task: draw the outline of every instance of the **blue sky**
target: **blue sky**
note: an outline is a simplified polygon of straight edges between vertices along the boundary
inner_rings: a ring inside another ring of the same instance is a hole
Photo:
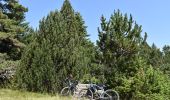
[[[94,42],[97,40],[98,36],[97,29],[100,25],[100,18],[102,14],[108,19],[109,19],[110,15],[113,14],[114,10],[121,9],[119,10],[123,13],[132,14],[133,18],[137,21],[137,23],[143,27],[143,32],[147,32],[148,34],[148,38],[147,40],[150,45],[154,42],[157,46],[157,47],[162,48],[166,43],[166,45],[170,45],[170,8],[170,0],[71,0],[71,3],[75,11],[76,11],[80,12],[83,17],[85,21],[85,25],[88,26],[87,30],[90,35],[90,39]],[[26,14],[26,21],[30,23],[31,26],[35,28],[39,26],[39,21],[51,11],[56,10],[56,9],[60,10],[61,7],[64,0],[20,0],[21,5],[22,3],[26,8],[27,6],[29,10]]]

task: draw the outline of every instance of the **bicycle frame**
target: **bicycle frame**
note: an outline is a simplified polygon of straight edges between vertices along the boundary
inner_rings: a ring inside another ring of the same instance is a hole
[[[97,95],[97,98],[94,99],[104,99],[104,98],[107,98],[108,99],[108,97],[111,98],[113,97],[111,95],[107,94],[107,91],[111,91],[111,90],[105,90],[103,86],[99,86],[95,84],[90,84],[89,89],[91,89],[91,91],[93,91],[93,95],[95,95],[96,94]],[[119,96],[118,93],[112,90],[113,92],[115,92],[118,97],[117,100],[119,100]],[[105,96],[108,96],[108,97],[105,97]],[[92,90],[92,89],[94,89]]]
[[[100,97],[98,98],[103,98],[103,93],[105,93],[105,92],[104,88],[99,86],[95,84],[90,84],[89,90],[90,89],[94,89],[94,91],[92,90],[94,95],[95,94],[98,93],[96,94]]]
[[[76,89],[76,85],[79,83],[77,81],[73,82],[72,82],[68,79],[66,79],[65,82],[66,85],[68,85],[61,90],[61,94],[65,93],[62,91],[67,90],[67,94],[70,93],[68,94],[73,93],[72,95],[73,95],[77,88]]]

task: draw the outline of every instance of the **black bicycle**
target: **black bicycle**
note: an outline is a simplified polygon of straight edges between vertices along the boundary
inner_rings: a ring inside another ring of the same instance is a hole
[[[73,82],[72,83],[70,79],[66,79],[65,82],[67,86],[62,89],[60,93],[62,96],[74,95],[75,91],[77,90],[76,86],[78,85],[78,81],[77,80]]]
[[[80,90],[78,98],[80,99],[78,100],[87,100],[85,99],[94,100],[119,100],[119,94],[115,91],[110,89],[106,90],[105,91],[106,86],[105,85],[101,85],[91,84],[85,89]]]

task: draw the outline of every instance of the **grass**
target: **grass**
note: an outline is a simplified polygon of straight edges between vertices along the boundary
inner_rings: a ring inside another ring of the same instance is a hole
[[[0,89],[0,100],[77,100],[72,98],[74,97],[62,97],[58,95],[53,96],[46,94],[35,93],[31,92],[21,91],[16,90],[4,89]]]

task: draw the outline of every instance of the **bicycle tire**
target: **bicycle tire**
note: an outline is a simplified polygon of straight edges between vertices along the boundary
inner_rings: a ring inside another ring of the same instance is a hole
[[[102,95],[103,98],[104,96],[103,100],[119,100],[119,96],[118,92],[117,92],[114,90],[108,89],[110,90],[106,90]]]
[[[93,99],[96,100],[100,100],[100,94],[98,93],[93,93]]]
[[[83,89],[79,91],[78,96],[78,100],[84,100],[88,99],[89,100],[93,100],[93,92],[89,89]]]
[[[67,96],[70,95],[70,88],[69,87],[65,87],[61,90],[60,94],[63,96]]]

